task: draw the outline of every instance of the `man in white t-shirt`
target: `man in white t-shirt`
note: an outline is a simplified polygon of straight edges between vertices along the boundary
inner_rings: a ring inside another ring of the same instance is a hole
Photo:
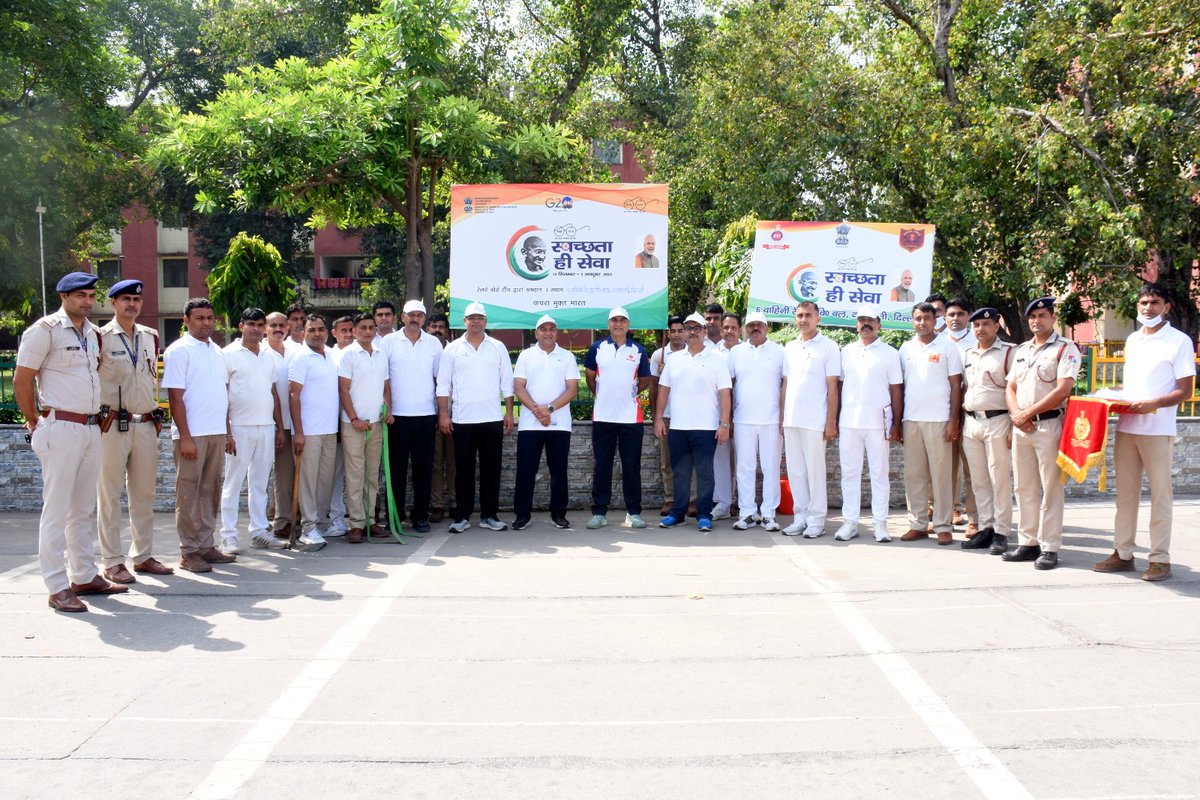
[[[929,497],[933,497],[932,529],[940,546],[953,544],[951,473],[952,444],[959,436],[962,390],[962,364],[958,349],[946,336],[940,336],[935,332],[936,310],[932,302],[914,305],[912,325],[917,335],[898,348],[904,373],[903,432],[905,467],[905,489],[910,528],[901,538],[902,542],[928,538],[930,532]]]
[[[668,318],[667,345],[654,351],[649,360],[650,374],[648,385],[649,391],[650,409],[657,409],[658,382],[668,357],[687,349],[684,328],[684,320],[682,316],[674,315]],[[660,511],[660,516],[667,516],[673,504],[673,474],[670,462],[669,436],[658,440],[660,457],[660,467],[663,483],[664,503]],[[663,418],[669,432],[670,409],[668,405]],[[689,514],[694,514],[694,509],[689,509]]]
[[[834,536],[842,540],[857,537],[861,509],[862,468],[864,453],[867,459],[871,488],[871,507],[874,539],[879,542],[891,542],[887,526],[890,492],[889,467],[889,441],[900,442],[903,401],[903,374],[898,352],[880,338],[881,326],[880,314],[876,308],[867,306],[858,309],[856,316],[859,339],[846,345],[841,352],[841,386],[839,428],[839,457],[841,468],[842,510],[843,524]]]
[[[181,546],[181,569],[193,572],[210,572],[212,563],[236,562],[236,556],[223,553],[214,546],[217,512],[220,502],[221,475],[225,443],[232,440],[227,431],[228,394],[226,388],[226,367],[220,348],[210,340],[215,324],[215,314],[211,302],[204,298],[193,298],[185,305],[183,317],[188,330],[164,351],[163,387],[167,389],[172,419],[172,435],[176,472],[176,524]]]
[[[775,516],[780,500],[780,466],[782,450],[782,413],[786,368],[786,358],[782,347],[767,338],[768,324],[762,312],[753,312],[746,317],[747,341],[733,347],[727,355],[732,385],[734,451],[736,456],[737,492],[739,507],[738,519],[732,527],[744,531],[759,524],[767,531],[779,531]],[[763,485],[761,505],[755,502],[757,473],[761,466]]]
[[[403,305],[401,328],[383,339],[381,349],[389,364],[393,420],[388,429],[388,454],[391,484],[389,488],[401,521],[406,517],[406,487],[410,463],[413,495],[411,520],[415,530],[422,534],[430,530],[431,494],[437,431],[436,383],[444,348],[437,337],[425,331],[426,309],[422,301],[413,299]]]
[[[319,549],[326,543],[323,533],[328,530],[334,471],[338,447],[339,403],[337,367],[326,347],[328,331],[324,318],[315,314],[309,314],[306,321],[304,346],[293,354],[288,364],[289,400],[293,426],[293,447],[297,460],[301,533],[297,541],[306,548]]]
[[[507,349],[499,340],[486,335],[487,312],[482,303],[472,302],[464,310],[465,334],[443,349],[437,377],[438,425],[442,433],[453,433],[457,479],[455,521],[448,527],[451,533],[461,533],[469,528],[476,495],[474,481],[478,459],[480,526],[493,531],[505,531],[508,526],[498,519],[499,497],[503,436],[513,430],[513,372]]]
[[[1171,577],[1170,548],[1173,504],[1171,473],[1176,432],[1176,406],[1193,396],[1195,380],[1195,346],[1189,338],[1164,319],[1171,306],[1165,290],[1160,284],[1145,283],[1138,292],[1137,320],[1142,327],[1126,339],[1123,392],[1131,406],[1119,418],[1115,438],[1114,466],[1117,474],[1116,513],[1114,523],[1114,553],[1092,568],[1100,572],[1133,571],[1134,549],[1143,473],[1148,477],[1150,495],[1149,564],[1141,579],[1158,582]]]
[[[536,344],[519,353],[514,372],[514,392],[522,407],[518,422],[513,529],[520,530],[530,525],[535,480],[541,463],[541,454],[544,448],[550,477],[550,517],[556,528],[568,528],[570,524],[565,515],[568,499],[567,472],[572,426],[570,403],[578,393],[579,367],[573,355],[557,344],[558,327],[552,317],[545,315],[538,320],[535,331]]]
[[[384,424],[392,423],[391,413],[384,415],[383,409],[391,407],[388,356],[374,346],[377,329],[373,315],[363,313],[353,319],[353,328],[355,341],[342,350],[338,361],[341,445],[343,456],[345,480],[345,503],[349,522],[348,543],[361,543],[376,506]]]
[[[275,537],[282,540],[290,539],[292,523],[293,488],[296,462],[292,442],[292,427],[289,402],[288,361],[292,352],[285,347],[289,334],[290,325],[285,314],[281,312],[270,312],[266,318],[267,333],[266,344],[279,358],[276,364],[275,387],[280,403],[281,424],[281,445],[276,449],[272,478],[271,501],[269,505],[270,527]]]
[[[225,473],[221,496],[221,551],[233,555],[240,553],[237,528],[239,500],[243,483],[247,484],[250,543],[257,548],[279,547],[283,544],[268,531],[267,496],[269,477],[277,446],[282,446],[282,419],[275,384],[276,372],[280,356],[263,343],[266,330],[266,314],[259,308],[244,309],[238,326],[242,336],[223,348],[229,400],[228,407],[228,437],[225,446]]]
[[[714,505],[712,519],[717,520],[729,518],[732,514],[734,491],[735,436],[731,436],[726,442],[718,444],[714,456]],[[731,312],[723,312],[721,320],[721,338],[716,347],[718,351],[728,355],[730,351],[741,343],[742,324],[740,316]]]
[[[289,305],[284,312],[288,323],[287,336],[282,344],[289,356],[293,350],[303,347],[305,327],[308,311],[302,302],[297,301]],[[283,402],[283,396],[280,401]]]
[[[823,536],[827,513],[826,443],[837,437],[837,424],[839,404],[838,381],[841,372],[840,353],[836,345],[819,331],[820,314],[817,305],[805,299],[798,304],[795,317],[800,335],[785,346],[785,390],[783,420],[788,479],[793,501],[794,521],[783,530],[784,535],[815,538]]]
[[[704,345],[705,319],[696,312],[685,320],[688,350],[670,357],[661,376],[654,426],[655,437],[670,436],[675,485],[673,509],[660,523],[660,527],[671,528],[685,523],[693,470],[696,478],[697,494],[698,530],[706,533],[712,531],[713,454],[718,443],[729,440],[731,426],[731,381],[726,355]],[[672,407],[671,428],[669,433],[662,415],[669,403]],[[677,401],[671,404],[671,394],[677,394]]]
[[[607,526],[607,514],[612,493],[612,470],[615,456],[619,452],[622,465],[622,489],[627,512],[626,524],[636,529],[647,527],[641,516],[642,491],[640,469],[643,435],[643,415],[638,393],[648,385],[650,373],[648,357],[643,346],[630,336],[628,312],[621,306],[610,310],[608,322],[609,336],[592,344],[585,357],[586,383],[594,394],[592,437],[594,468],[592,487],[592,516],[587,525],[590,530]]]

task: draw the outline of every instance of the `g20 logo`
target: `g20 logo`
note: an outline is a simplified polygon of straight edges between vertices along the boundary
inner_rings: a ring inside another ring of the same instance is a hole
[[[559,208],[566,210],[570,210],[573,206],[573,198],[569,196],[564,196],[562,197],[550,197],[545,200],[545,206],[552,209]]]

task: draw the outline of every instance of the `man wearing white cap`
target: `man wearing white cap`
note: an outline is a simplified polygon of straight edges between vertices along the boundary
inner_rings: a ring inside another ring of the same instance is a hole
[[[412,526],[418,532],[428,532],[437,414],[436,384],[443,353],[440,340],[423,330],[427,310],[421,300],[413,299],[406,302],[402,311],[402,329],[382,339],[381,350],[386,357],[389,371],[392,422],[388,427],[388,455],[391,479],[389,488],[401,520],[406,517],[406,483],[410,461],[412,468]]]
[[[486,309],[481,303],[471,302],[464,311],[465,334],[445,347],[437,374],[438,425],[442,433],[453,433],[457,471],[457,480],[455,520],[448,528],[453,533],[462,533],[470,527],[469,519],[475,504],[474,479],[478,457],[480,526],[498,532],[508,527],[498,519],[500,477],[503,436],[513,430],[513,371],[506,347],[498,340],[486,335]],[[504,413],[500,411],[500,399],[504,401]]]
[[[865,452],[871,483],[871,505],[874,539],[880,542],[890,542],[887,524],[890,491],[889,478],[889,440],[900,442],[903,399],[903,372],[898,352],[879,337],[881,325],[878,309],[867,306],[858,309],[856,316],[859,339],[846,345],[841,352],[841,390],[839,428],[839,455],[841,467],[842,511],[843,523],[834,536],[841,541],[857,537],[861,505],[862,462]]]
[[[718,443],[728,441],[731,427],[731,379],[726,355],[704,346],[705,318],[694,312],[685,321],[688,350],[669,359],[661,376],[654,429],[656,438],[669,436],[674,478],[673,509],[659,524],[664,528],[676,527],[685,521],[689,501],[691,476],[696,473],[698,530],[706,533],[712,530],[713,456]],[[663,415],[673,393],[677,393],[680,401],[672,405],[671,427],[668,433]]]
[[[621,306],[610,310],[608,322],[609,337],[591,345],[585,358],[586,380],[595,397],[593,412],[593,454],[595,461],[592,491],[592,517],[587,524],[589,530],[607,526],[607,513],[612,492],[612,470],[615,453],[619,450],[622,464],[622,486],[627,513],[626,524],[635,528],[646,527],[641,515],[642,492],[640,470],[643,433],[643,414],[638,398],[639,392],[647,386],[650,373],[648,356],[643,346],[629,336],[629,313]]]
[[[570,352],[557,344],[558,329],[555,320],[544,314],[537,322],[535,333],[537,342],[518,356],[514,373],[514,392],[522,407],[518,423],[516,472],[514,496],[514,529],[520,530],[530,525],[534,486],[544,448],[550,476],[550,514],[553,524],[560,529],[570,527],[565,515],[568,499],[567,470],[572,424],[570,402],[578,393],[579,375],[578,364]]]
[[[783,422],[789,484],[793,499],[794,521],[782,532],[790,536],[803,534],[807,539],[823,536],[827,512],[827,503],[825,454],[826,442],[836,438],[839,400],[838,381],[841,372],[840,353],[836,345],[819,331],[819,310],[814,302],[805,300],[798,304],[795,318],[800,335],[784,347],[786,358],[784,413]]]
[[[745,530],[759,524],[767,531],[780,530],[774,518],[780,499],[780,461],[782,449],[782,410],[786,371],[786,360],[783,347],[767,338],[767,320],[762,312],[753,312],[746,317],[747,340],[729,350],[727,358],[733,383],[732,394],[739,516],[733,527],[738,530]],[[757,472],[760,466],[763,474],[762,505],[755,504]]]

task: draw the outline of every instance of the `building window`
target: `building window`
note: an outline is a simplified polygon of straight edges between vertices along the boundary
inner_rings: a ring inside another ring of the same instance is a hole
[[[165,349],[169,345],[181,337],[184,323],[183,317],[177,318],[171,318],[169,317],[162,320],[162,339],[159,345],[160,351]]]
[[[315,266],[315,260],[312,255],[294,256],[295,270],[297,274],[307,277],[313,277]]]
[[[162,287],[167,288],[188,288],[188,258],[162,258],[161,262],[162,268]]]
[[[107,285],[111,286],[121,280],[121,263],[119,259],[106,259],[96,263],[96,273],[100,280]]]
[[[621,142],[616,140],[593,140],[591,147],[593,157],[601,163],[608,165],[621,165],[623,162],[623,147]]]

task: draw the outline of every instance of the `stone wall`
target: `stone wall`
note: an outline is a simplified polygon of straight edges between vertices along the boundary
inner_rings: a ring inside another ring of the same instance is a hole
[[[0,511],[38,511],[41,507],[40,464],[24,437],[24,428],[16,425],[0,425]],[[1173,469],[1176,493],[1182,495],[1200,494],[1200,418],[1180,419]],[[589,509],[593,457],[591,447],[590,422],[575,422],[569,466],[569,504],[572,509]],[[661,476],[658,466],[658,445],[653,436],[651,426],[646,424],[642,459],[643,505],[648,515],[661,505],[663,498]],[[159,442],[160,463],[156,510],[169,511],[174,509],[174,468],[168,431],[164,430]],[[1113,497],[1115,474],[1112,464],[1112,432],[1110,428],[1107,453],[1109,490],[1105,495],[1098,491],[1097,474],[1094,470],[1085,484],[1067,483],[1067,497]],[[502,508],[511,508],[516,438],[514,434],[505,438],[501,498]],[[891,449],[891,505],[893,509],[904,508],[902,475],[903,455],[901,446],[893,445]],[[836,515],[841,499],[837,446],[835,441],[828,448],[828,491],[831,513]],[[545,509],[548,498],[548,479],[544,469],[535,486],[535,509]],[[613,508],[622,508],[621,479],[622,473],[619,457],[614,465]],[[869,489],[864,475],[863,503],[869,504]]]

